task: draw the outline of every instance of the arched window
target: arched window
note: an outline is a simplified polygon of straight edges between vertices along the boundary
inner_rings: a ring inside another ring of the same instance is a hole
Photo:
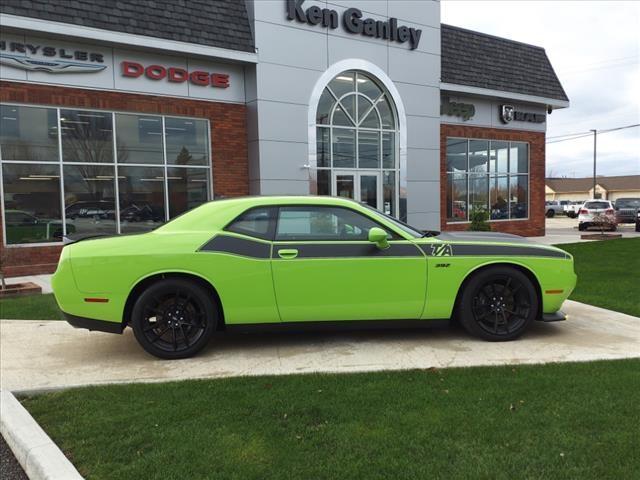
[[[319,100],[316,115],[316,147],[317,191],[318,195],[331,195],[347,197],[364,202],[388,214],[398,216],[398,191],[399,169],[398,125],[395,107],[389,95],[371,75],[358,71],[345,71],[333,78],[325,88]]]

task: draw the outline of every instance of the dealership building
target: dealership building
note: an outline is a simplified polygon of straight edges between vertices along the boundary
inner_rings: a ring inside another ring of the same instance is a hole
[[[547,115],[570,104],[543,48],[439,23],[441,3],[428,0],[327,0],[126,1],[108,2],[47,0],[3,1],[0,7],[0,124],[2,269],[8,276],[53,272],[64,238],[148,231],[187,210],[209,200],[245,195],[334,195],[353,198],[426,230],[467,230],[470,215],[476,208],[488,211],[493,230],[531,236],[544,235],[545,167],[545,136]]]

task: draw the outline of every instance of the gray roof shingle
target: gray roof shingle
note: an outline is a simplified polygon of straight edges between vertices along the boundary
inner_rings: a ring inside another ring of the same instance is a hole
[[[244,1],[236,0],[126,0],[107,1],[87,0],[1,0],[0,5],[0,12],[15,15],[102,29],[228,49],[250,52],[256,51]]]
[[[442,53],[442,82],[508,92],[538,96],[557,100],[568,101],[568,98],[543,48],[453,26],[441,24]]]

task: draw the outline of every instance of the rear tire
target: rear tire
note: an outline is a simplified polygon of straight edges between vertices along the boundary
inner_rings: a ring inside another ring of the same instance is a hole
[[[466,284],[463,291],[458,309],[458,317],[461,324],[471,335],[490,341],[507,341],[516,339],[524,333],[534,320],[537,314],[539,303],[535,287],[528,277],[520,271],[511,267],[490,267],[475,274]]]
[[[137,341],[148,353],[163,359],[187,358],[195,354],[207,345],[215,330],[218,319],[218,310],[210,294],[200,285],[192,281],[176,278],[168,278],[150,285],[139,297],[132,308],[131,323]]]

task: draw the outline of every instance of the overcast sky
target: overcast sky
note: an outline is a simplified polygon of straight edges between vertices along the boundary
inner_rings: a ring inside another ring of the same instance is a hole
[[[555,111],[548,118],[547,142],[555,141],[551,137],[596,129],[601,130],[640,123],[640,1],[479,1],[443,0],[441,6],[442,22],[540,46],[544,48],[571,102],[570,108]],[[640,127],[598,135],[598,175],[640,174]],[[547,145],[547,175],[577,177],[592,176],[593,160],[593,137],[586,137]]]

